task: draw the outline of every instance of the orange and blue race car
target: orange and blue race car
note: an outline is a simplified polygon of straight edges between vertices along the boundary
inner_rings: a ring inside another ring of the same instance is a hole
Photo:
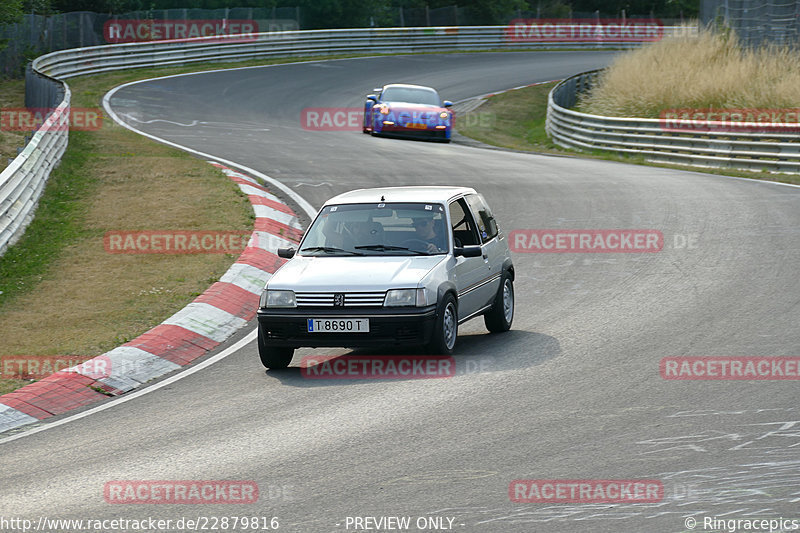
[[[453,104],[449,100],[442,101],[435,89],[418,85],[402,84],[389,84],[375,90],[376,94],[368,94],[364,112],[363,132],[377,136],[379,135],[424,138],[446,142],[450,142],[452,129],[455,118],[453,112],[449,109]]]

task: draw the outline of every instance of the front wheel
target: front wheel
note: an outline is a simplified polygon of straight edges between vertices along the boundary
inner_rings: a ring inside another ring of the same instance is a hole
[[[441,303],[439,312],[437,314],[433,336],[428,345],[428,351],[434,354],[439,354],[450,355],[453,353],[458,331],[458,317],[456,303],[455,299],[452,294],[448,293]]]
[[[258,348],[260,359],[264,367],[274,369],[282,369],[288,367],[292,360],[293,356],[294,348],[288,347],[279,347],[269,346],[264,342],[261,325],[258,325]]]
[[[362,133],[366,134],[370,133],[371,129],[369,125],[369,120],[371,116],[371,108],[368,108],[365,106],[363,118],[362,123]]]
[[[514,309],[514,294],[513,283],[509,274],[506,271],[501,278],[501,285],[496,296],[492,309],[484,315],[484,321],[487,328],[490,332],[495,333],[504,332],[509,330],[513,321]]]

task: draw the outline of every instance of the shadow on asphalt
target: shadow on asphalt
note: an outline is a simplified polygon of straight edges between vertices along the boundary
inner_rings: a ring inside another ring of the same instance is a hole
[[[558,356],[561,352],[560,344],[556,338],[544,334],[513,330],[500,334],[467,334],[459,335],[454,356],[428,356],[421,348],[360,348],[341,355],[312,354],[302,355],[296,353],[291,366],[285,369],[265,369],[265,375],[279,380],[286,385],[300,387],[329,386],[342,386],[379,381],[402,381],[422,379],[449,379],[484,373],[499,372],[535,366]]]

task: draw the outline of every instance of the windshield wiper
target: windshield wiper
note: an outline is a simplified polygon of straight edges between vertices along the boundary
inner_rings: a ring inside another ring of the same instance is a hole
[[[315,246],[313,247],[307,247],[300,250],[302,252],[311,252],[322,251],[328,253],[348,253],[354,255],[364,255],[364,254],[350,250],[346,250],[334,247],[320,246]]]
[[[408,251],[418,255],[431,255],[427,252],[417,250],[413,250],[406,247],[395,246],[379,244],[369,245],[355,246],[354,249],[380,250],[387,251]]]

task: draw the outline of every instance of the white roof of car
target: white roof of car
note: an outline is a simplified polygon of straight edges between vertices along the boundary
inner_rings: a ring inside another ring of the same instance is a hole
[[[477,193],[473,188],[449,186],[406,186],[404,187],[389,187],[355,190],[338,195],[328,200],[325,204],[365,203],[388,202],[394,203],[398,202],[405,203],[438,203],[445,204],[456,196]]]
[[[392,83],[393,84],[388,84],[383,87],[384,90],[391,87],[399,87],[404,88],[421,89],[436,92],[434,88],[426,86],[416,85],[412,84]]]

